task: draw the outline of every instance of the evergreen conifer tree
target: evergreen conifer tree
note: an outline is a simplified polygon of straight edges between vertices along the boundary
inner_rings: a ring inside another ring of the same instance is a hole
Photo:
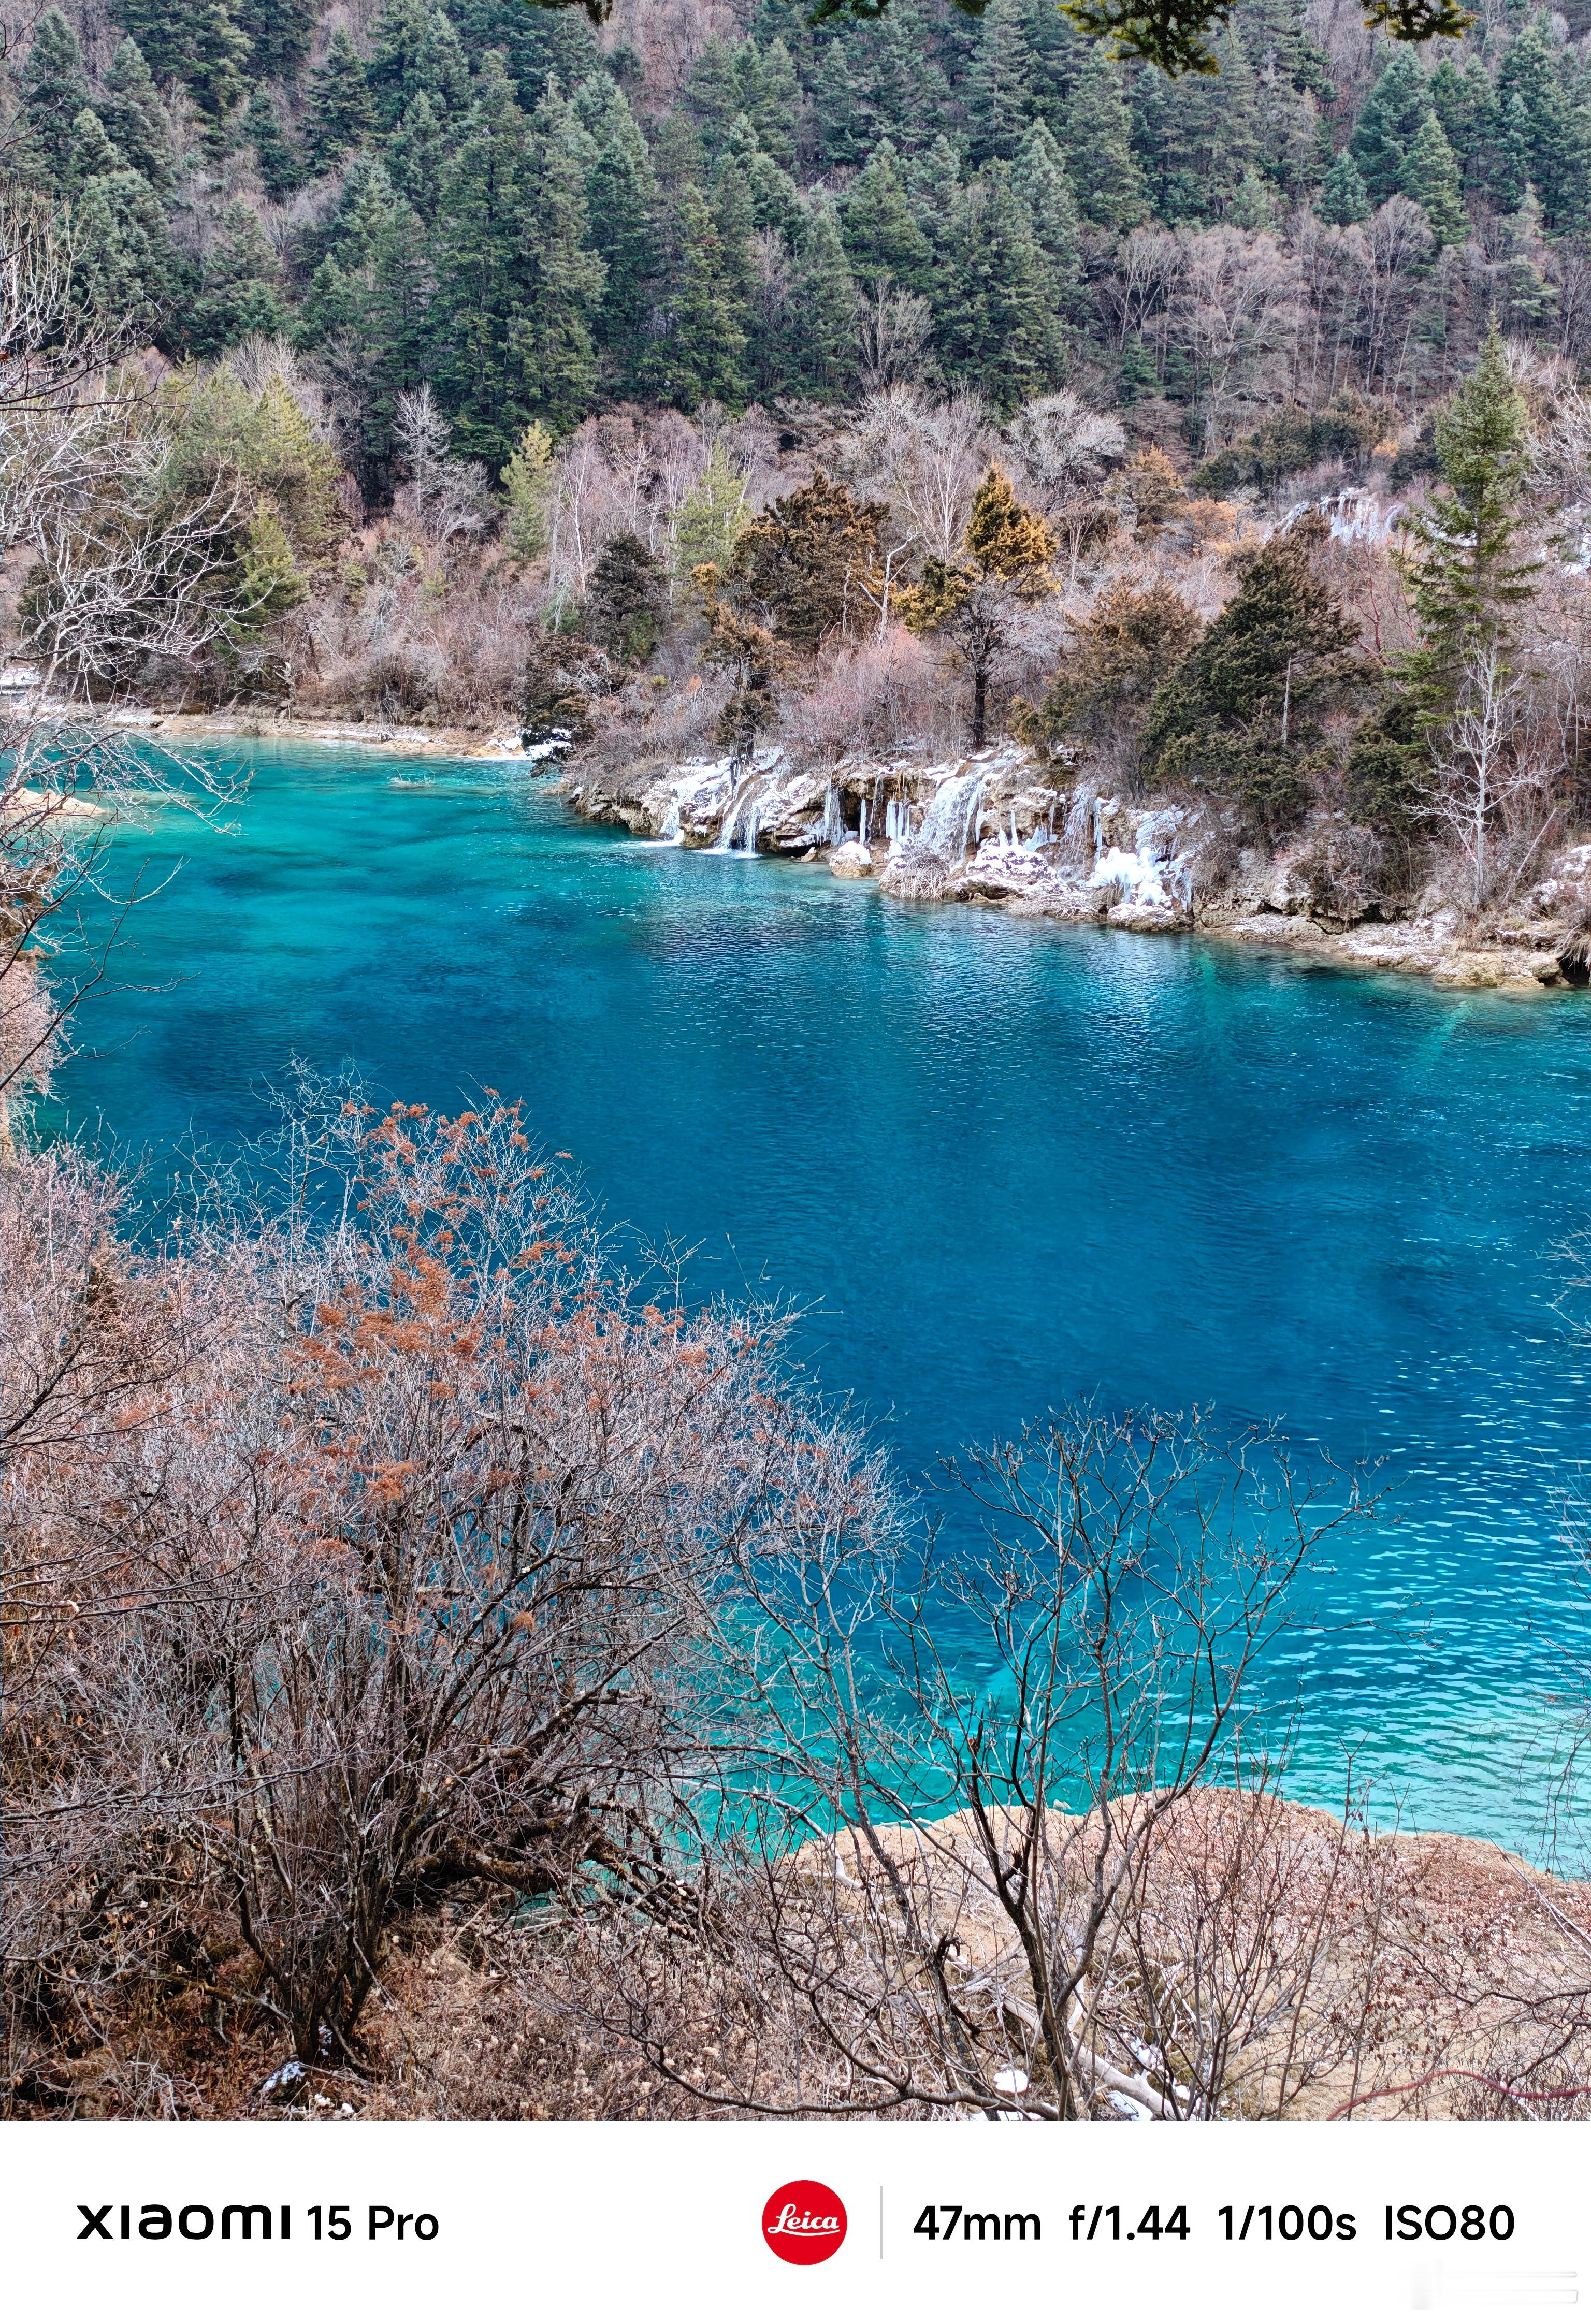
[[[374,125],[375,115],[363,65],[346,25],[339,24],[334,32],[324,60],[309,76],[306,117],[306,150],[313,173],[324,174],[364,142]]]
[[[79,41],[59,9],[51,5],[39,19],[20,77],[23,118],[30,148],[52,182],[64,188],[68,179],[75,122],[92,99]]]
[[[655,223],[658,190],[644,138],[626,106],[624,117],[587,178],[588,235],[606,271],[597,333],[620,393],[640,393],[643,364],[650,343],[650,326],[661,283],[660,240]]]
[[[1512,213],[1522,203],[1530,187],[1532,143],[1531,125],[1522,95],[1516,89],[1499,111],[1499,126],[1491,158],[1490,186],[1493,198],[1499,208]]]
[[[67,190],[77,193],[91,178],[111,175],[125,166],[123,157],[116,152],[97,113],[85,106],[73,124],[62,183]]]
[[[1049,263],[1039,249],[1024,207],[1015,193],[1007,164],[989,162],[957,199],[952,225],[946,303],[939,319],[939,343],[948,369],[984,393],[996,409],[1007,412],[1061,379],[1065,358]]]
[[[453,420],[458,454],[500,468],[532,414],[523,390],[524,364],[512,336],[522,311],[531,165],[527,125],[501,53],[493,50],[483,58],[473,106],[443,178],[433,238],[436,278],[429,377],[445,410]]]
[[[430,18],[430,0],[384,0],[370,29],[371,55],[365,69],[366,86],[378,131],[384,135],[391,134],[424,84],[421,61]]]
[[[511,348],[523,369],[522,394],[532,414],[560,434],[584,419],[595,396],[598,372],[594,330],[606,274],[603,260],[587,246],[585,148],[588,143],[569,104],[550,90],[537,108],[520,264],[519,310],[511,327]],[[511,443],[495,447],[496,466],[508,457]]]
[[[254,147],[263,186],[270,201],[282,203],[303,180],[303,170],[282,129],[274,102],[264,88],[256,86],[252,94],[243,120],[243,135]]]
[[[1494,325],[1483,346],[1477,366],[1436,423],[1435,441],[1442,484],[1429,510],[1406,519],[1405,530],[1416,546],[1405,567],[1420,632],[1420,645],[1405,660],[1403,678],[1417,699],[1421,724],[1428,733],[1446,720],[1459,689],[1465,656],[1474,648],[1506,647],[1520,605],[1535,592],[1535,567],[1518,554],[1522,494],[1527,468],[1528,416],[1524,399],[1511,376],[1500,336]]]
[[[97,106],[110,137],[130,167],[139,171],[158,194],[169,194],[174,179],[171,124],[148,66],[135,42],[125,38],[116,48]]]
[[[1571,213],[1583,193],[1585,151],[1575,123],[1560,52],[1545,14],[1533,14],[1508,49],[1497,75],[1496,105],[1511,132],[1516,118],[1523,122],[1523,174],[1535,186],[1549,224]],[[1514,99],[1522,101],[1520,115],[1513,114]]]
[[[783,39],[775,37],[760,54],[760,75],[755,91],[743,97],[744,107],[754,124],[762,150],[788,171],[796,159],[795,132],[800,106],[800,88],[791,52]]]
[[[1427,116],[1406,157],[1400,179],[1400,190],[1423,208],[1440,247],[1461,244],[1467,238],[1468,220],[1462,198],[1458,170],[1434,109]]]
[[[280,291],[281,266],[253,208],[243,199],[235,199],[223,209],[215,239],[202,263],[199,293],[186,315],[186,339],[193,353],[202,357],[214,357],[254,333],[274,337],[285,329],[286,313]]]
[[[96,309],[120,327],[133,344],[165,343],[180,280],[180,268],[171,245],[163,205],[145,178],[135,171],[116,169],[81,182],[74,200],[74,222],[83,281]]]
[[[1373,208],[1378,207],[1400,190],[1402,168],[1429,110],[1429,101],[1420,66],[1406,48],[1396,51],[1366,96],[1349,145]]]
[[[396,194],[381,163],[356,159],[348,172],[332,235],[332,250],[314,274],[300,313],[299,343],[313,350],[334,385],[339,407],[351,420],[357,477],[367,500],[384,502],[393,490],[397,396],[418,386],[425,376],[432,281],[427,261],[427,235],[417,214]]]
[[[1350,151],[1346,149],[1332,161],[1317,204],[1318,216],[1326,223],[1342,227],[1361,223],[1369,217],[1371,207],[1365,187]]]
[[[1043,121],[1034,121],[1022,147],[1013,171],[1013,185],[1027,212],[1033,236],[1049,266],[1051,297],[1058,315],[1069,313],[1077,303],[1081,275],[1078,213],[1059,148]]]
[[[254,81],[270,80],[289,83],[295,79],[310,50],[316,18],[315,0],[238,0],[236,25],[249,43],[248,71]]]
[[[1130,116],[1123,96],[1120,68],[1101,46],[1091,43],[1068,101],[1060,143],[1079,213],[1087,222],[1123,233],[1142,221],[1146,213],[1140,170],[1132,150]]]
[[[1460,170],[1461,179],[1466,184],[1475,180],[1477,163],[1486,158],[1488,146],[1495,135],[1495,106],[1492,84],[1478,57],[1469,57],[1460,69],[1449,56],[1440,59],[1428,83],[1430,100]]]
[[[1313,558],[1327,535],[1323,519],[1306,518],[1267,543],[1248,570],[1235,596],[1153,696],[1143,733],[1142,765],[1152,782],[1185,784],[1237,802],[1258,834],[1272,840],[1296,822],[1309,798],[1309,760],[1320,741],[1319,712],[1359,674],[1349,654],[1359,634],[1313,567]]]
[[[992,159],[1013,161],[1033,115],[1036,63],[1028,39],[1027,13],[1022,0],[990,0],[981,23],[977,47],[967,78],[965,96],[969,124],[969,157],[975,164]]]
[[[712,34],[703,43],[687,81],[684,102],[696,124],[709,166],[722,152],[730,124],[741,110],[741,82],[734,50],[721,35]]]
[[[476,97],[467,55],[458,30],[445,10],[439,6],[432,11],[415,62],[416,94],[425,94],[439,122],[462,124],[468,115]]]
[[[122,30],[135,42],[157,83],[174,78],[187,88],[212,145],[223,137],[224,125],[244,93],[250,43],[236,22],[233,0],[113,0],[112,15]]]
[[[422,88],[411,101],[401,123],[386,142],[384,152],[384,164],[395,189],[429,227],[436,225],[451,155],[457,142],[454,127],[438,115],[431,97]]]
[[[847,261],[833,198],[819,193],[810,200],[791,288],[791,310],[795,328],[790,354],[790,382],[794,392],[830,401],[841,400],[855,385],[858,343],[856,287]]]
[[[843,232],[846,248],[857,281],[871,290],[884,276],[912,290],[926,290],[931,262],[930,248],[912,213],[893,144],[886,139],[877,147],[868,163],[854,183],[845,207]]]
[[[803,212],[800,192],[792,178],[768,152],[759,152],[752,161],[748,175],[754,222],[759,232],[770,230],[779,235],[792,250],[799,237]]]
[[[824,51],[814,91],[814,107],[824,163],[829,169],[846,169],[863,157],[865,136],[858,97],[847,60],[847,43],[843,38],[831,39]]]
[[[744,399],[746,335],[744,310],[726,275],[720,238],[707,201],[698,187],[687,183],[680,195],[675,219],[678,238],[668,295],[670,329],[649,351],[645,368],[649,391],[689,410],[709,398],[737,405]]]

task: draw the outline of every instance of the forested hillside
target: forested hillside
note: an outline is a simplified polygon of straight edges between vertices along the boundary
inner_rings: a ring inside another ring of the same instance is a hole
[[[75,205],[85,263],[104,301],[136,314],[171,358],[213,358],[253,333],[286,333],[327,383],[362,493],[379,505],[396,482],[395,398],[428,381],[464,455],[499,471],[532,420],[557,434],[615,402],[846,401],[881,380],[923,377],[976,391],[1001,410],[1072,379],[1105,404],[1161,398],[1196,455],[1278,398],[1320,404],[1344,385],[1405,404],[1448,385],[1486,318],[1578,357],[1590,330],[1591,62],[1561,15],[1502,5],[1435,55],[1367,35],[1352,8],[1243,0],[1215,43],[1219,76],[1170,78],[1149,64],[1120,64],[1044,0],[994,0],[979,21],[939,0],[897,0],[880,21],[812,26],[801,0],[675,0],[622,11],[599,36],[578,10],[550,13],[510,0],[384,0],[375,8],[288,0],[111,0],[110,15],[74,1],[44,13],[14,53],[10,168],[27,184]]]

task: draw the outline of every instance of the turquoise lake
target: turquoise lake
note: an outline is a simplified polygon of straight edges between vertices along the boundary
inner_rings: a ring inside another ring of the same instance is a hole
[[[223,1148],[265,1126],[264,1084],[296,1054],[325,1071],[353,1060],[380,1094],[451,1106],[487,1084],[523,1098],[540,1139],[574,1153],[610,1219],[696,1248],[689,1279],[701,1295],[776,1292],[803,1304],[802,1352],[831,1389],[851,1391],[915,1480],[945,1451],[1076,1396],[1283,1420],[1295,1441],[1387,1463],[1387,1516],[1345,1553],[1289,1652],[1302,1712],[1293,1791],[1332,1803],[1347,1746],[1406,1822],[1495,1837],[1540,1857],[1568,1666],[1591,1635],[1563,1542],[1562,1498],[1585,1489],[1591,1443],[1586,1356],[1556,1313],[1566,1239],[1591,1219],[1591,1002],[1448,996],[1396,977],[1353,978],[1216,944],[1046,927],[968,908],[904,908],[822,870],[650,845],[576,822],[526,767],[254,745],[252,788],[224,834],[172,816],[117,850],[175,878],[135,915],[113,990],[87,1009],[59,1105],[120,1149],[167,1155],[190,1138]]]

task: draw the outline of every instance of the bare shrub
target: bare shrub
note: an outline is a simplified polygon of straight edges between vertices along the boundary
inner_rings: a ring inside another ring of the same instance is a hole
[[[838,648],[820,658],[814,680],[805,690],[788,694],[782,706],[779,735],[797,766],[828,765],[858,751],[882,754],[912,745],[932,754],[943,748],[963,723],[959,705],[932,648],[899,625],[892,624],[883,638]]]

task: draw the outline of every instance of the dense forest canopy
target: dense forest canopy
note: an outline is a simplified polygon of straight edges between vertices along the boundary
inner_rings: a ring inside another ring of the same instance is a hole
[[[993,0],[978,14],[931,0],[814,25],[803,0],[681,0],[594,27],[584,12],[499,0],[386,0],[370,12],[297,0],[114,0],[111,19],[51,6],[11,59],[7,166],[14,180],[70,208],[89,293],[177,360],[214,358],[255,334],[286,334],[328,386],[362,492],[379,504],[393,490],[397,398],[428,383],[463,455],[499,474],[532,420],[559,435],[615,403],[846,402],[882,375],[974,389],[1002,410],[1084,374],[1102,402],[1164,397],[1197,454],[1279,383],[1311,407],[1346,383],[1406,402],[1448,383],[1494,310],[1503,327],[1579,351],[1586,325],[1591,64],[1562,16],[1507,5],[1434,57],[1309,14],[1294,0],[1238,0],[1213,39],[1218,76],[1172,78],[1087,36],[1050,0]]]

